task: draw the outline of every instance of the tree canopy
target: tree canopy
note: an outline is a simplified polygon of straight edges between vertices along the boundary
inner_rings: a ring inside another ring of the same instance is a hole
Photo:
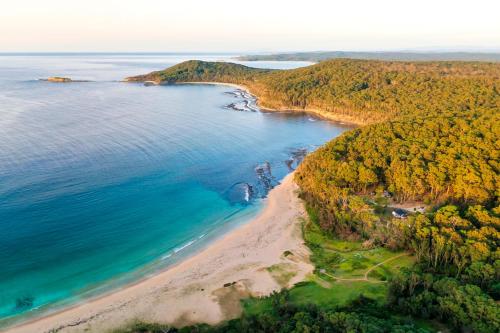
[[[188,61],[166,69],[139,76],[128,78],[127,81],[153,81],[164,84],[170,84],[184,82],[221,82],[243,84],[259,98],[259,104],[266,108],[286,110],[308,110],[317,111],[326,117],[364,124],[390,120],[402,115],[411,116],[419,115],[426,116],[482,109],[500,109],[500,102],[498,95],[500,88],[500,63],[466,62],[392,62],[367,60],[336,59],[325,61],[315,65],[291,70],[274,70],[258,69],[236,64],[220,62]]]

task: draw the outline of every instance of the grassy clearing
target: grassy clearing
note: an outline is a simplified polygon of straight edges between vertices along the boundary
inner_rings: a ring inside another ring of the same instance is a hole
[[[317,276],[308,281],[302,282],[290,289],[290,300],[293,304],[300,305],[314,304],[323,307],[339,307],[347,304],[359,297],[360,294],[384,303],[386,292],[386,286],[381,284],[376,284],[364,282],[343,282],[331,284],[328,288],[323,287],[319,282]],[[272,309],[272,300],[269,298],[251,298],[243,300],[243,307],[245,314],[249,315],[261,313]]]
[[[322,232],[315,220],[314,212],[309,211],[310,220],[303,223],[303,234],[305,242],[311,250],[311,260],[315,266],[314,274],[309,277],[307,281],[299,283],[290,289],[290,301],[297,305],[315,304],[321,307],[339,307],[344,306],[361,295],[375,300],[381,304],[385,303],[387,291],[387,282],[400,268],[412,266],[415,259],[402,252],[396,252],[380,247],[366,249],[362,247],[362,242],[340,240],[332,238]],[[249,315],[271,310],[272,302],[270,298],[259,299],[254,297],[243,301],[244,312]],[[268,270],[280,285],[284,285],[292,279],[286,268],[281,265],[275,265],[268,268]]]
[[[323,307],[334,307],[346,305],[361,295],[383,302],[385,298],[386,291],[385,286],[378,284],[372,284],[360,281],[333,283],[330,288],[324,288],[315,281],[310,281],[298,285],[290,291],[290,297],[293,303],[301,305],[314,304]]]
[[[410,256],[402,256],[391,261],[383,265],[379,266],[373,270],[369,272],[368,277],[369,279],[386,281],[390,279],[400,268],[405,267],[411,267],[415,262],[415,258]]]
[[[361,242],[352,242],[335,239],[328,236],[322,232],[317,224],[313,222],[309,222],[303,227],[304,237],[306,243],[312,251],[311,259],[316,268],[316,274],[324,278],[328,276],[334,276],[343,279],[360,279],[364,278],[367,271],[374,266],[404,253],[404,252],[391,251],[383,247],[379,247],[364,249]],[[369,279],[377,281],[385,281],[402,267],[411,265],[414,261],[408,256],[403,256],[390,261],[385,264],[378,267],[368,274]]]

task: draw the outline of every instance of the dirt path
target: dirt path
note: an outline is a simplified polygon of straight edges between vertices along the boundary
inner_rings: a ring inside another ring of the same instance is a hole
[[[387,259],[369,268],[365,273],[363,278],[340,278],[325,272],[324,274],[338,281],[344,281],[348,282],[357,281],[362,281],[374,283],[386,283],[387,281],[370,280],[368,277],[369,273],[378,267],[384,264],[400,257],[408,255],[408,253],[403,253]]]

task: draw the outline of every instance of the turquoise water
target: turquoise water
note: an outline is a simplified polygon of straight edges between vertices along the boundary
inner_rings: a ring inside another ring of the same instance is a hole
[[[189,58],[215,60],[228,59],[225,55],[73,55],[31,56],[0,56],[0,324],[5,325],[12,321],[71,303],[143,277],[169,265],[207,244],[228,230],[256,215],[267,192],[299,163],[304,154],[341,133],[345,128],[307,116],[234,110],[227,105],[244,105],[253,101],[233,88],[224,86],[193,85],[144,87],[144,85],[116,82],[124,77],[166,67]],[[53,75],[92,80],[96,82],[62,84],[43,82],[36,79]],[[286,63],[279,66],[291,67],[305,65],[301,63]],[[257,63],[262,67],[274,67],[277,63]]]

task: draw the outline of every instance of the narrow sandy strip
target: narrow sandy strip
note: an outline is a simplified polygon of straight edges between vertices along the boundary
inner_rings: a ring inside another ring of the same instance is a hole
[[[300,226],[304,211],[303,205],[297,195],[297,189],[292,174],[287,176],[281,184],[271,191],[263,212],[255,219],[228,234],[200,253],[174,267],[129,287],[50,316],[13,328],[7,331],[13,333],[27,332],[31,333],[54,332],[105,332],[110,329],[122,326],[134,319],[182,325],[204,322],[212,324],[238,316],[241,312],[239,300],[250,295],[257,296],[266,295],[282,287],[291,285],[303,279],[314,269],[308,260],[309,252],[303,243]],[[291,280],[284,282],[277,274],[282,271],[295,273]],[[271,266],[275,267],[272,274],[266,269]],[[291,251],[292,255],[285,256],[284,251]]]

